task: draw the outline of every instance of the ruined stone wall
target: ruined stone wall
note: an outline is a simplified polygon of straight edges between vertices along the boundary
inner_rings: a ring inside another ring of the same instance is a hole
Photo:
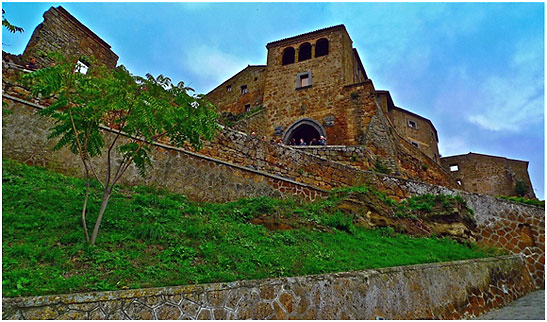
[[[446,157],[441,159],[443,167],[450,171],[450,166],[457,165],[458,171],[451,171],[453,177],[461,182],[462,189],[467,191],[487,194],[494,196],[504,195],[505,196],[516,196],[515,187],[518,180],[523,181],[528,188],[528,192],[526,196],[530,198],[536,198],[533,189],[527,170],[528,162],[525,161],[511,160],[501,157],[490,156],[473,153],[462,155]]]
[[[351,42],[344,27],[332,29],[306,36],[268,46],[267,66],[264,96],[264,103],[271,125],[269,137],[274,134],[276,128],[286,129],[293,123],[305,117],[310,118],[321,124],[330,123],[331,128],[325,128],[331,144],[356,144],[354,134],[347,124],[353,121],[351,117],[345,116],[345,111],[337,106],[338,97],[344,85],[350,83],[353,77],[352,66],[352,53]],[[315,57],[315,49],[312,47],[312,58],[286,65],[282,65],[282,57],[284,48],[291,46],[296,50],[295,56],[298,57],[298,48],[302,43],[309,42],[313,46],[320,38],[327,38],[329,42],[329,52],[327,56]],[[311,71],[312,86],[297,88],[297,74]]]
[[[521,258],[516,255],[493,258],[407,266],[341,273],[270,279],[146,289],[17,298],[3,298],[2,319],[158,319],[297,319],[301,320],[350,319],[460,319],[474,317],[489,310],[503,306],[533,291],[533,284]]]
[[[440,162],[437,140],[434,130],[429,122],[426,121],[422,118],[416,117],[413,113],[409,113],[401,109],[390,109],[390,118],[396,131],[406,140],[409,142],[414,142],[418,144],[418,149],[424,153],[430,158],[438,163]],[[408,119],[416,123],[417,127],[413,128],[408,125]]]
[[[251,108],[263,105],[264,86],[266,66],[249,66],[208,93],[206,97],[210,102],[220,108],[220,112],[229,112],[233,114],[239,114],[245,112],[245,105],[250,105]],[[242,94],[241,86],[247,85],[247,93]]]
[[[35,57],[40,67],[48,66],[52,61],[40,55],[40,51],[46,53],[59,51],[68,58],[74,56],[77,60],[81,55],[94,56],[98,62],[112,68],[116,66],[118,57],[110,48],[110,46],[90,30],[82,24],[63,8],[60,6],[56,8],[52,7],[43,14],[44,21],[36,27],[26,48],[23,54],[23,59],[26,63],[31,57]]]

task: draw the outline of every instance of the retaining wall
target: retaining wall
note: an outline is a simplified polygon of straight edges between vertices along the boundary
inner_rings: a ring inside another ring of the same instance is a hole
[[[158,143],[151,150],[151,159],[153,167],[148,170],[145,177],[141,177],[136,167],[131,166],[120,180],[120,184],[131,185],[149,185],[185,194],[192,200],[219,202],[230,201],[245,197],[260,196],[282,197],[287,196],[298,196],[310,200],[326,195],[326,191],[308,185],[274,175],[214,159],[188,151]],[[39,115],[40,106],[4,95],[3,104],[2,152],[4,156],[31,165],[43,166],[69,175],[82,177],[83,173],[80,159],[66,148],[52,152],[55,141],[48,140],[49,128],[53,126],[52,119]],[[105,175],[106,153],[93,162],[100,177]],[[113,139],[113,131],[107,131],[106,140]],[[113,160],[121,159],[118,153],[114,153]],[[127,140],[122,137],[119,142]]]
[[[487,245],[507,249],[513,253],[526,255],[530,271],[537,287],[544,289],[545,242],[545,213],[543,208],[506,201],[487,196],[361,170],[293,149],[272,144],[231,131],[224,133],[225,142],[238,142],[245,139],[243,154],[238,156],[235,149],[225,148],[242,163],[253,162],[244,166],[161,144],[155,144],[151,157],[154,168],[150,170],[145,178],[141,178],[136,168],[130,167],[120,183],[129,185],[147,184],[186,194],[192,200],[219,202],[254,196],[300,196],[310,200],[327,195],[325,190],[337,186],[367,184],[397,200],[427,193],[457,195],[462,196],[474,211],[481,238],[479,242]],[[53,121],[37,114],[39,106],[4,94],[3,109],[9,112],[2,117],[3,156],[29,164],[46,166],[71,175],[82,176],[80,160],[66,149],[52,153],[53,142],[47,140],[48,130]],[[290,167],[298,162],[309,166],[303,170]],[[288,171],[299,173],[300,177],[292,178]],[[269,169],[268,164],[277,164]]]
[[[534,287],[522,258],[518,256],[492,258],[387,268],[354,272],[209,284],[120,291],[3,299],[3,319],[232,319],[378,319],[458,319],[471,317],[506,304],[530,292]]]

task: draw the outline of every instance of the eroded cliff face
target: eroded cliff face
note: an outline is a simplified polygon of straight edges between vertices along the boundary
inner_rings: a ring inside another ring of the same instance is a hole
[[[397,203],[381,194],[369,192],[350,192],[343,197],[335,208],[347,214],[351,214],[355,225],[369,228],[390,227],[396,232],[417,236],[429,236],[448,237],[461,242],[475,242],[477,238],[477,226],[471,210],[461,198],[442,195],[426,195],[410,198]]]

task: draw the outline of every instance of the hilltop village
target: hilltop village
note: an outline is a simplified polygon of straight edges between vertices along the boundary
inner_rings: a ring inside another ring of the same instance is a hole
[[[437,129],[429,119],[396,105],[388,91],[375,89],[344,25],[338,25],[271,42],[265,46],[268,52],[266,65],[250,65],[205,95],[222,112],[224,123],[237,131],[285,145],[303,140],[307,146],[290,146],[305,152],[365,170],[374,170],[406,178],[482,194],[512,196],[519,195],[535,198],[528,172],[528,162],[475,153],[455,156],[440,156]],[[59,50],[68,56],[94,56],[98,62],[112,68],[116,67],[118,57],[107,43],[80,22],[61,6],[51,8],[43,14],[44,21],[35,29],[23,55],[13,55],[3,52],[3,57],[10,56],[12,62],[23,64],[34,57],[38,66],[46,66],[50,63],[43,53]],[[319,140],[326,137],[327,146],[311,145],[312,140]],[[206,148],[202,153],[223,158]],[[248,159],[248,155],[241,155],[238,159]],[[233,161],[234,155],[226,161]]]
[[[74,79],[105,80],[86,74],[89,67],[118,68],[118,57],[111,46],[60,6],[47,9],[21,56],[3,52],[2,75],[2,144],[6,214],[3,218],[7,260],[3,261],[7,294],[3,294],[3,319],[16,319],[456,319],[475,317],[487,310],[500,307],[545,284],[545,210],[540,201],[498,196],[520,196],[535,198],[528,172],[528,162],[475,153],[453,156],[440,156],[438,130],[428,118],[396,105],[389,91],[375,88],[344,25],[338,25],[267,43],[267,64],[247,67],[204,96],[219,109],[219,131],[198,150],[181,142],[143,138],[106,123],[98,129],[111,144],[89,162],[97,164],[97,177],[111,177],[105,164],[123,159],[121,147],[131,141],[146,145],[152,166],[144,173],[132,165],[125,168],[112,199],[116,204],[104,224],[104,247],[84,248],[80,223],[87,223],[80,208],[86,167],[81,164],[84,158],[67,148],[53,149],[59,141],[49,138],[57,120],[43,113],[63,96],[38,95],[22,79],[48,73],[37,71],[54,63],[45,53],[59,51],[72,60],[57,67]],[[458,256],[485,248],[491,254],[486,258]],[[100,85],[88,91],[102,98],[104,88]],[[350,266],[354,259],[373,266]],[[123,116],[117,105],[107,111]],[[323,264],[335,264],[337,270],[327,270]],[[389,259],[390,265],[379,264],[376,259]],[[136,97],[148,88],[138,85]],[[142,104],[155,109],[146,96]],[[344,246],[349,252],[336,257]],[[70,115],[70,104],[61,106]],[[94,192],[89,203],[98,203]],[[87,119],[87,100],[82,105]]]

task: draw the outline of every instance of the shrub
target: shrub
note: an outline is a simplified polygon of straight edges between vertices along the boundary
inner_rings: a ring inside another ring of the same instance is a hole
[[[391,173],[391,171],[378,157],[375,161],[374,168],[373,170],[380,173],[389,174]]]

